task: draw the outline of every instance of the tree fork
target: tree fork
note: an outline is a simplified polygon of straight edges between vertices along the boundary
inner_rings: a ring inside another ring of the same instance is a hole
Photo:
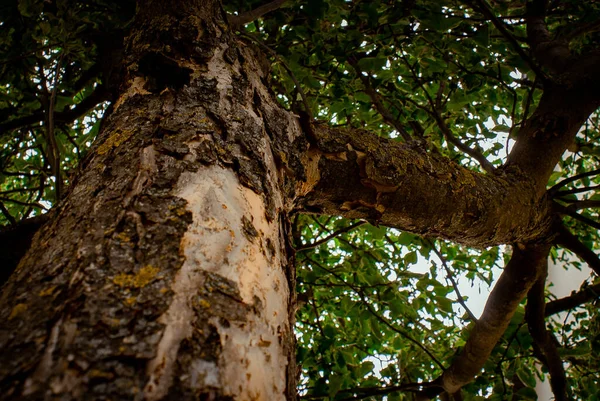
[[[294,305],[294,261],[286,242],[288,213],[294,188],[282,163],[285,154],[291,167],[303,141],[294,142],[301,133],[294,118],[276,104],[262,82],[266,78],[251,48],[237,46],[225,27],[218,3],[149,1],[143,3],[128,40],[123,91],[96,142],[81,176],[75,181],[51,221],[40,230],[18,268],[2,291],[0,341],[3,350],[0,371],[0,399],[83,399],[143,399],[186,398],[283,400],[295,398],[295,379],[293,323]],[[190,43],[195,43],[191,56],[185,57]]]

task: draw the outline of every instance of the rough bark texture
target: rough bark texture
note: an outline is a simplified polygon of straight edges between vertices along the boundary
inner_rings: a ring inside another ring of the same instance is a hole
[[[475,323],[466,345],[435,385],[451,394],[475,378],[521,302],[539,277],[557,226],[550,202],[544,195],[547,178],[582,123],[599,106],[600,81],[594,76],[600,63],[597,54],[584,63],[564,59],[545,62],[559,78],[546,86],[538,110],[523,124],[507,165],[488,175],[467,170],[432,151],[384,140],[363,131],[332,129],[306,122],[302,126],[294,115],[280,108],[270,92],[259,53],[233,39],[218,1],[140,0],[138,16],[125,46],[121,75],[121,94],[79,176],[47,225],[34,237],[32,247],[4,288],[0,300],[0,399],[119,399],[295,400],[293,256],[286,241],[289,214],[296,211],[342,215],[477,247],[515,243],[513,257],[496,285],[482,317]],[[532,34],[544,35],[537,14],[531,10]],[[547,38],[531,42],[537,54]]]
[[[551,204],[547,199],[538,197],[532,180],[515,170],[500,171],[495,175],[483,175],[457,165],[439,154],[377,137],[360,130],[332,130],[318,126],[314,130],[318,140],[317,149],[310,153],[306,169],[310,188],[301,202],[304,210],[327,214],[340,214],[350,218],[365,218],[377,223],[429,236],[441,237],[470,246],[483,247],[506,243],[549,239],[552,226]]]
[[[294,141],[300,133],[296,119],[281,111],[264,85],[264,72],[251,48],[238,46],[226,29],[218,3],[148,1],[141,5],[141,12],[128,40],[123,91],[76,183],[59,207],[53,220],[40,231],[9,283],[3,288],[0,336],[0,399],[194,399],[281,400],[294,398],[296,369],[294,365],[293,306],[294,267],[286,242],[287,220],[294,187],[287,177],[281,157],[287,153],[286,165],[294,165]]]

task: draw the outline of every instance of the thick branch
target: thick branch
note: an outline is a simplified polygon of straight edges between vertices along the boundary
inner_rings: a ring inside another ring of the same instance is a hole
[[[448,393],[454,393],[474,379],[480,372],[496,344],[508,326],[514,313],[522,300],[539,277],[547,258],[550,248],[546,245],[531,245],[522,250],[514,246],[512,257],[495,286],[486,304],[485,310],[471,332],[463,350],[444,373],[440,380],[443,387]]]
[[[534,285],[529,291],[525,317],[529,331],[534,341],[534,347],[537,355],[539,352],[539,358],[549,371],[551,388],[557,401],[567,401],[567,384],[563,362],[559,355],[555,340],[545,326],[545,285],[547,273],[547,260],[543,267],[544,270]]]
[[[388,226],[431,237],[440,237],[471,246],[481,247],[543,238],[552,231],[550,201],[538,199],[530,181],[517,173],[480,174],[469,170],[436,153],[429,153],[422,149],[375,136],[361,130],[327,128],[323,125],[316,125],[313,130],[318,139],[316,147],[312,147],[305,158],[306,182],[300,183],[298,208],[304,212],[341,215],[348,218],[365,219]]]
[[[578,82],[572,86],[553,86],[545,89],[538,107],[529,119],[524,122],[517,134],[517,141],[509,155],[507,165],[516,167],[523,173],[531,177],[535,182],[539,196],[546,192],[546,186],[556,164],[561,158],[565,150],[572,142],[581,127],[589,117],[600,105],[600,98],[594,89],[600,88],[600,81],[590,76],[585,76],[573,71],[572,80]]]
[[[527,3],[526,22],[527,20],[527,38],[536,59],[545,67],[557,74],[562,73],[566,66],[571,54],[566,40],[557,40],[553,39],[545,24],[546,4],[547,0],[535,0]]]

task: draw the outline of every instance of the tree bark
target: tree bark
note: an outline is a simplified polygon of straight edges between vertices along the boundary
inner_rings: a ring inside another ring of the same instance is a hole
[[[227,30],[218,3],[146,1],[139,5],[141,10],[127,42],[124,88],[76,182],[56,211],[54,218],[35,236],[31,249],[2,291],[0,339],[0,399],[118,399],[282,400],[295,398],[293,315],[294,263],[286,239],[294,186],[280,160],[287,154],[286,164],[293,165],[297,137],[301,134],[297,121],[278,106],[264,84],[266,76],[251,48],[239,46]]]
[[[486,176],[466,169],[431,151],[382,139],[358,130],[336,130],[304,121],[280,107],[268,87],[268,75],[256,50],[232,36],[218,1],[140,0],[136,20],[126,41],[120,83],[121,93],[78,177],[50,220],[34,237],[31,248],[5,286],[0,297],[0,399],[123,400],[197,399],[216,400],[295,400],[294,330],[294,255],[288,243],[288,216],[295,211],[342,215],[477,247],[514,243],[515,252],[462,351],[436,383],[452,394],[478,374],[524,296],[537,280],[556,228],[551,202],[544,195],[547,178],[584,120],[598,105],[597,85],[590,75],[548,88],[537,110],[521,129],[507,165]],[[561,69],[574,76],[592,64]]]

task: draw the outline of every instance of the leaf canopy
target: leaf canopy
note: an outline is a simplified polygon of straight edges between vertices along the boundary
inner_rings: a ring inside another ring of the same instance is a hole
[[[297,113],[308,108],[313,117],[333,125],[360,127],[382,136],[404,141],[408,138],[469,168],[483,171],[486,167],[464,148],[483,156],[493,168],[503,165],[522,125],[538,104],[544,90],[543,81],[553,73],[536,65],[527,42],[526,1],[439,1],[435,0],[377,1],[312,0],[307,2],[286,1],[283,6],[244,26],[240,35],[241,44],[260,44],[272,63],[272,89],[284,107]],[[298,360],[301,367],[300,394],[305,399],[412,400],[419,385],[436,379],[465,344],[471,320],[463,301],[488,292],[511,253],[504,247],[475,250],[394,230],[335,217],[298,215],[293,224],[298,266],[297,292],[301,303],[297,316]],[[136,10],[133,1],[18,0],[0,5],[0,223],[7,226],[49,210],[69,186],[100,128],[102,115],[114,100],[115,66],[122,50],[116,45],[124,36]],[[538,362],[522,304],[477,379],[463,389],[463,400],[537,399],[534,387],[548,373]],[[600,319],[596,301],[574,308],[567,317],[548,320],[564,361],[572,399],[600,400]],[[582,55],[600,49],[600,2],[566,0],[550,2],[544,19],[551,34],[568,42],[573,55]],[[599,190],[599,175],[589,175],[567,183],[555,191],[560,206],[577,210],[582,218],[565,217],[565,224],[590,250],[600,250],[597,230]],[[597,112],[588,120],[548,181],[549,188],[563,179],[598,169],[600,122]],[[552,251],[553,269],[570,271],[588,268],[568,251],[556,246]],[[223,5],[228,12],[241,14],[265,2],[232,0]],[[598,279],[590,277],[583,286],[598,285]],[[594,206],[576,209],[581,200]]]

